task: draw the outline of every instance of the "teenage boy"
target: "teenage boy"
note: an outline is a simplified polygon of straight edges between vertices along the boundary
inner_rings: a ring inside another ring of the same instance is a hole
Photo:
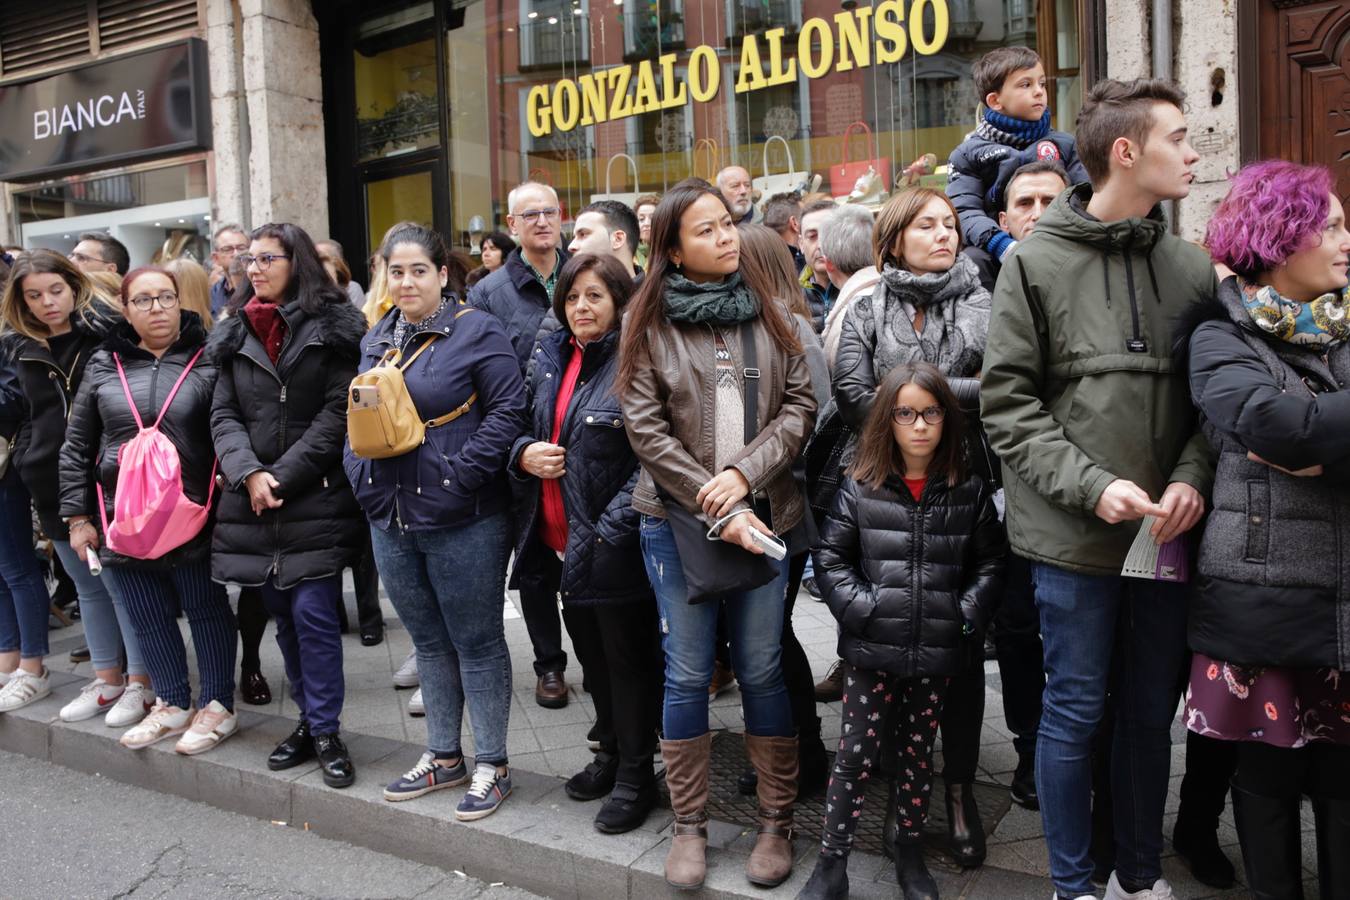
[[[1121,669],[1112,763],[1117,864],[1107,884],[1107,900],[1162,900],[1173,895],[1161,874],[1162,824],[1169,774],[1171,731],[1186,659],[1186,585],[1121,576],[1121,567],[1145,516],[1155,517],[1148,534],[1159,543],[1181,538],[1200,520],[1214,475],[1210,451],[1198,429],[1184,374],[1172,370],[1173,324],[1198,303],[1212,302],[1218,288],[1213,268],[1203,250],[1169,233],[1161,203],[1187,196],[1198,156],[1188,143],[1182,93],[1167,81],[1104,81],[1092,87],[1077,118],[1077,146],[1092,181],[1059,195],[1036,225],[1035,236],[1006,259],[995,289],[981,395],[984,427],[1003,465],[1008,529],[1013,550],[1031,561],[1048,677],[1036,753],[1036,778],[1052,877],[1059,898],[1091,897],[1091,741],[1101,719],[1113,649]]]
[[[975,62],[972,75],[986,108],[981,124],[950,154],[948,194],[959,214],[964,245],[983,248],[1001,262],[1016,240],[999,226],[988,210],[996,208],[992,194],[994,187],[1020,165],[1037,160],[1056,160],[1066,169],[1071,185],[1088,181],[1089,174],[1079,159],[1073,136],[1051,129],[1044,68],[1036,52],[1022,45],[994,49]]]

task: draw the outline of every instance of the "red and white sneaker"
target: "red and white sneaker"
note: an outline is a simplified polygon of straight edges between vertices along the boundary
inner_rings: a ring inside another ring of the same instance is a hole
[[[108,727],[122,728],[129,727],[144,719],[154,706],[156,695],[150,686],[135,682],[128,684],[125,691],[108,713],[104,721]]]
[[[126,685],[111,685],[101,678],[97,678],[82,689],[79,696],[64,706],[59,713],[59,718],[65,722],[74,722],[86,720],[107,712],[113,708],[125,691]]]

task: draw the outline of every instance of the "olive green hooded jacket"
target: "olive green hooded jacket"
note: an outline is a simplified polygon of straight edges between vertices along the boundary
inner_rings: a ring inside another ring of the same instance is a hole
[[[1156,501],[1170,482],[1185,482],[1207,497],[1213,481],[1212,453],[1199,430],[1184,371],[1173,368],[1173,332],[1188,309],[1217,295],[1217,279],[1205,251],[1168,233],[1160,206],[1144,217],[1102,223],[1085,212],[1092,188],[1084,183],[1060,195],[1047,210],[1031,236],[1016,247],[1003,266],[995,289],[981,388],[982,419],[993,449],[1002,460],[1007,524],[1012,548],[1023,557],[1071,570],[1098,575],[1119,574],[1140,523],[1106,524],[1093,511],[1107,484],[1120,477],[1136,483]]]

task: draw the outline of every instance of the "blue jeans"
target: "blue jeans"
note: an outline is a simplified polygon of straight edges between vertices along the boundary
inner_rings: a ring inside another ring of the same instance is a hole
[[[340,717],[345,697],[343,654],[337,605],[342,602],[340,572],[326,577],[302,581],[287,589],[277,588],[272,576],[260,588],[262,602],[275,621],[277,643],[282,653],[287,678],[290,684],[292,697],[304,720],[308,722],[314,735],[336,734],[340,729]]]
[[[1121,672],[1111,764],[1117,870],[1124,880],[1152,885],[1161,876],[1162,828],[1170,769],[1170,727],[1176,715],[1188,653],[1186,643],[1187,586],[1125,577],[1085,575],[1042,564],[1034,564],[1032,574],[1045,649],[1046,688],[1037,744],[1036,778],[1053,883],[1062,896],[1091,894],[1091,743],[1102,717],[1114,651]]]
[[[49,597],[35,552],[29,495],[13,468],[0,481],[0,654],[18,650],[22,659],[44,658],[49,651],[48,638],[48,619]]]
[[[67,539],[54,539],[53,543],[57,554],[76,587],[85,637],[91,656],[93,670],[120,669],[123,649],[126,657],[126,671],[128,675],[146,675],[147,673],[131,620],[117,595],[115,585],[101,576],[92,575],[84,558],[78,557]]]
[[[657,598],[666,669],[663,722],[665,739],[686,740],[709,732],[709,684],[713,676],[719,603],[689,604],[685,579],[672,529],[665,519],[643,515],[640,535],[645,567]],[[747,733],[759,736],[792,736],[796,733],[792,712],[781,669],[781,640],[789,560],[776,563],[780,574],[768,584],[724,600],[733,669],[739,684]]]
[[[200,677],[199,706],[205,708],[213,699],[232,711],[235,685],[233,675],[238,631],[224,586],[210,580],[209,560],[201,560],[167,569],[131,564],[107,567],[102,577],[111,581],[133,623],[136,638],[143,652],[155,694],[167,703],[185,710],[191,707],[191,692],[185,647],[175,613],[180,608],[188,619]]]
[[[467,702],[474,739],[476,763],[507,764],[506,742],[512,692],[512,668],[504,633],[505,570],[511,542],[509,515],[499,513],[458,526],[406,533],[396,526],[388,530],[371,526],[372,543],[378,568],[391,601],[414,642],[427,723],[429,750],[439,758],[460,757],[463,714]]]

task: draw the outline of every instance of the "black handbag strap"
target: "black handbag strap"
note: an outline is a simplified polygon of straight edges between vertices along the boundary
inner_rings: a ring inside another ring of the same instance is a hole
[[[757,356],[753,320],[748,320],[740,324],[744,368],[743,373],[744,438],[748,447],[758,435],[757,421],[758,393],[758,383],[761,373],[757,365]]]

